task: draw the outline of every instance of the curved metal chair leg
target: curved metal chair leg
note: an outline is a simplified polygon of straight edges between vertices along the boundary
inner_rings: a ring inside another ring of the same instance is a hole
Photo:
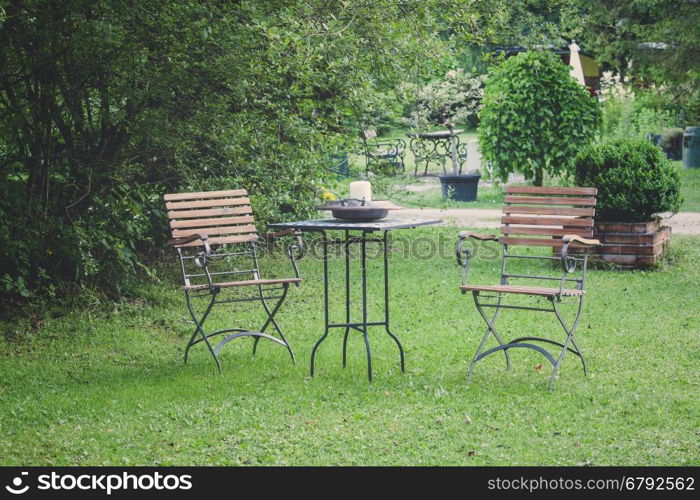
[[[189,293],[186,292],[186,304],[196,326],[196,328],[189,341],[186,347],[184,355],[184,363],[187,364],[189,349],[196,343],[194,340],[198,333],[201,335],[202,339],[206,344],[216,363],[218,371],[221,373],[221,365],[217,355],[208,339],[208,338],[203,328],[203,324],[210,312],[215,302],[216,294],[212,294],[210,302],[200,320],[197,320],[196,316],[191,304]]]
[[[260,300],[268,316],[268,318],[260,329],[263,334],[271,323],[283,341],[283,344],[287,349],[291,357],[293,364],[296,364],[294,352],[275,319],[275,316],[280,308],[286,297],[289,285],[285,283],[283,286],[283,293],[272,310],[271,311],[263,295],[262,287],[259,285]],[[253,350],[253,355],[256,354],[258,344],[261,337],[256,337],[254,341]]]
[[[536,341],[543,342],[558,346],[564,348],[564,344],[560,342],[544,338],[536,337],[522,337],[509,341],[509,344],[513,344],[521,342],[530,341]],[[568,351],[580,357],[582,354],[575,349],[570,347],[566,347]]]
[[[281,345],[285,345],[283,341],[272,336],[259,332],[245,331],[226,336],[225,338],[221,340],[214,350],[218,354],[224,346],[229,342],[237,338],[249,336],[255,337],[256,339],[263,338],[272,341]]]
[[[573,339],[573,334],[577,327],[580,319],[583,303],[583,296],[581,296],[579,302],[577,315],[570,329],[560,314],[556,301],[552,301],[553,308],[556,315],[563,328],[567,333],[567,338],[564,344],[561,352],[554,366],[549,382],[549,391],[553,391],[553,384],[561,364],[568,349],[568,345]]]
[[[554,366],[557,362],[550,352],[540,346],[534,344],[522,343],[517,343],[513,344],[506,344],[497,346],[486,351],[482,353],[475,359],[474,363],[480,360],[493,353],[498,351],[511,349],[518,348],[525,348],[534,350],[544,355],[548,360]]]
[[[474,366],[479,357],[480,353],[487,341],[490,333],[492,333],[501,346],[506,345],[502,340],[496,331],[494,325],[500,314],[500,306],[502,299],[499,295],[496,311],[495,311],[491,320],[489,320],[478,300],[478,293],[473,291],[472,295],[477,309],[481,316],[487,324],[487,329],[468,369],[468,382],[471,382]],[[508,354],[507,349],[503,349],[504,354],[506,361],[508,371],[511,367],[510,358]]]
[[[563,348],[565,344],[552,340],[543,338],[535,337],[521,337],[510,341],[510,343],[516,343],[526,341],[537,341],[549,343]],[[583,371],[587,376],[587,367],[585,358],[581,350],[580,351],[572,336],[571,341],[572,347],[567,347],[568,351],[576,355],[580,358],[582,365]]]

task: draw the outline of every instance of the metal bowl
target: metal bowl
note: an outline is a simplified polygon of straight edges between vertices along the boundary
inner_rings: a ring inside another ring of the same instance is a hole
[[[330,202],[323,206],[315,207],[319,210],[330,210],[334,218],[354,222],[370,222],[385,218],[391,210],[401,209],[402,207],[397,206],[390,202],[385,200],[369,202],[363,200],[349,199]]]

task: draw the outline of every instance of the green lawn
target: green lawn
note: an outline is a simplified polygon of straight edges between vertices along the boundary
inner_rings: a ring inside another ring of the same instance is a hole
[[[676,162],[678,168],[681,176],[681,189],[684,200],[681,210],[684,211],[700,212],[700,169],[691,169],[683,168],[681,162]]]
[[[700,238],[674,236],[672,263],[652,272],[591,271],[587,285],[589,297],[577,338],[588,358],[591,374],[585,378],[575,357],[567,357],[553,393],[547,392],[547,365],[540,374],[534,367],[546,361],[535,352],[513,352],[514,369],[507,373],[500,355],[480,362],[471,386],[464,380],[467,366],[484,330],[470,297],[458,293],[459,272],[451,255],[454,226],[408,231],[414,244],[420,239],[444,242],[443,254],[425,258],[392,255],[392,315],[395,330],[407,350],[407,374],[400,374],[395,344],[381,331],[371,333],[375,380],[368,384],[362,336],[351,336],[348,368],[341,368],[341,335],[337,331],[320,348],[315,379],[308,377],[310,351],[322,328],[322,289],[320,261],[310,256],[302,260],[303,286],[293,289],[279,319],[298,355],[295,367],[282,346],[262,342],[256,359],[251,357],[251,339],[240,339],[225,346],[222,356],[224,372],[220,376],[204,347],[195,345],[189,366],[182,365],[183,348],[192,329],[174,275],[161,270],[162,282],[144,285],[140,298],[109,306],[84,307],[52,319],[49,314],[33,331],[5,324],[8,341],[0,342],[0,462],[5,465],[325,464],[506,464],[513,465],[700,464],[698,396],[699,368]],[[558,334],[554,317],[530,312],[505,312],[499,329],[509,339],[523,333]],[[490,284],[497,278],[498,261],[477,259],[470,281]],[[234,315],[221,310],[226,320],[261,319],[250,310]],[[277,271],[285,269],[283,260],[267,256],[262,264]],[[333,283],[341,283],[340,261],[334,261]],[[380,260],[370,260],[370,276],[379,276]],[[372,297],[379,297],[379,285],[372,282]],[[332,310],[339,314],[342,303],[338,296]],[[373,299],[369,307],[377,313],[378,302]]]

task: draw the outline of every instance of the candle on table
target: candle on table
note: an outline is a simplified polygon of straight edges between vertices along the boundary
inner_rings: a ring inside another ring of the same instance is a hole
[[[360,200],[364,198],[368,202],[372,200],[371,193],[371,183],[367,181],[356,181],[350,183],[350,198]]]

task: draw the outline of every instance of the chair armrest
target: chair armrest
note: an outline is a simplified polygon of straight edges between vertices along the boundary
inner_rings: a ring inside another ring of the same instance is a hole
[[[196,241],[201,240],[204,244],[208,239],[208,235],[202,233],[198,233],[178,238],[174,238],[168,241],[166,245],[173,246],[177,246],[182,245]]]
[[[561,251],[561,265],[564,272],[565,276],[575,271],[576,267],[576,260],[573,258],[569,258],[568,253],[568,248],[570,243],[574,243],[585,246],[585,259],[587,259],[587,253],[589,248],[602,245],[598,239],[587,239],[577,235],[566,235],[562,237],[563,243]]]
[[[463,231],[458,234],[458,238],[461,240],[472,238],[483,241],[497,241],[499,240],[498,236],[489,234],[476,233],[469,231]]]
[[[482,241],[498,241],[498,237],[493,235],[475,233],[468,231],[463,231],[458,234],[458,238],[455,249],[455,253],[457,264],[463,268],[461,283],[464,287],[467,283],[469,265],[472,257],[472,253],[470,249],[463,249],[463,245],[466,240],[470,238],[476,239]]]
[[[203,233],[196,233],[188,236],[178,238],[174,238],[168,241],[167,245],[172,246],[178,246],[200,240],[204,246],[204,250],[197,253],[194,258],[195,263],[199,268],[204,268],[211,286],[211,279],[206,269],[207,263],[211,255],[211,249],[208,240],[208,235]]]
[[[277,232],[269,232],[264,234],[263,236],[266,240],[270,241],[284,236],[295,234],[295,230],[291,228],[287,228]]]
[[[601,244],[599,240],[595,239],[587,239],[577,235],[566,235],[562,237],[562,241],[566,244],[574,242],[574,243],[591,246],[600,246]]]

